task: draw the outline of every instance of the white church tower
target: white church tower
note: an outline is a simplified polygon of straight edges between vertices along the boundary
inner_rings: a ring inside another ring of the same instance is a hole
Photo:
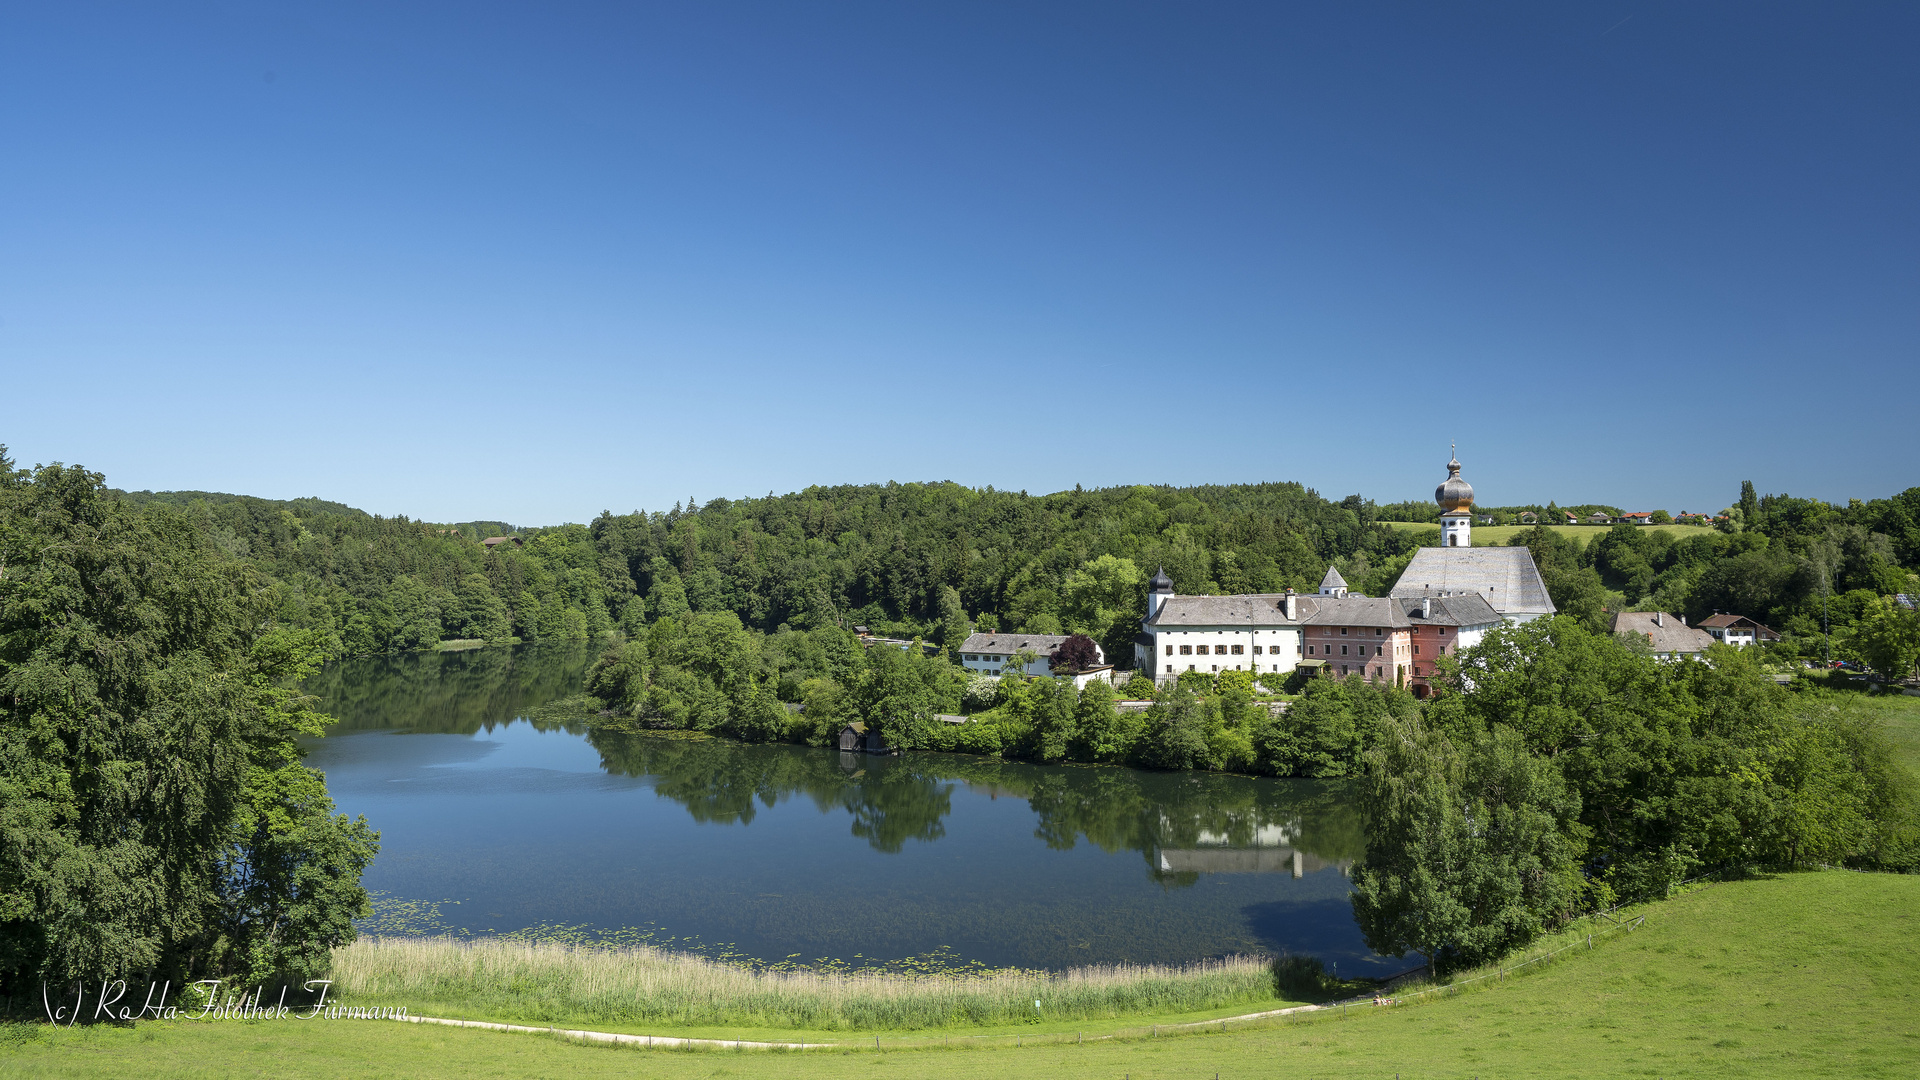
[[[1441,509],[1442,547],[1471,547],[1471,511],[1474,494],[1471,486],[1459,477],[1461,466],[1456,457],[1448,462],[1449,477],[1437,487],[1435,497]]]

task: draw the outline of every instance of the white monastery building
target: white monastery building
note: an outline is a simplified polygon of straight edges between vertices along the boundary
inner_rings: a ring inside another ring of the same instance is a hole
[[[1442,509],[1442,547],[1419,549],[1385,599],[1353,595],[1338,571],[1330,567],[1313,597],[1286,593],[1224,596],[1182,596],[1162,568],[1149,583],[1147,609],[1135,647],[1135,665],[1161,683],[1176,680],[1181,673],[1244,670],[1271,675],[1310,665],[1334,676],[1359,675],[1372,681],[1405,685],[1424,697],[1435,658],[1473,645],[1500,622],[1523,623],[1556,611],[1527,547],[1471,548],[1472,488],[1459,476],[1460,463],[1450,460],[1448,478],[1435,492]]]

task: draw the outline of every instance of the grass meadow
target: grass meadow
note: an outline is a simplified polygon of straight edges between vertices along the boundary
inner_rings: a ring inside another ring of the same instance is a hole
[[[1504,546],[1516,535],[1531,530],[1534,525],[1484,526],[1475,524],[1472,529],[1473,546]],[[1613,526],[1568,525],[1548,525],[1551,531],[1570,538],[1583,547],[1594,538],[1606,533]],[[1711,531],[1705,526],[1669,524],[1638,526],[1645,529],[1674,533],[1678,539]],[[1432,530],[1438,532],[1438,523],[1382,522],[1391,528],[1404,531]]]
[[[1861,707],[1882,718],[1889,736],[1904,763],[1920,776],[1920,696],[1886,694],[1873,696],[1860,695]]]
[[[1706,887],[1641,909],[1644,925],[1505,978],[1394,1008],[1363,1008],[1251,1023],[1231,1030],[1147,1038],[1131,1021],[1120,1038],[1100,1038],[1118,1029],[1085,1023],[1085,1041],[954,1040],[955,1049],[924,1038],[883,1039],[880,1052],[856,1035],[835,1049],[800,1052],[656,1051],[576,1044],[559,1038],[376,1022],[184,1022],[54,1030],[39,1024],[0,1029],[0,1075],[11,1077],[441,1077],[477,1080],[499,1077],[926,1077],[1206,1079],[1286,1076],[1420,1080],[1515,1078],[1911,1077],[1920,1074],[1920,877],[1826,871],[1770,876]]]

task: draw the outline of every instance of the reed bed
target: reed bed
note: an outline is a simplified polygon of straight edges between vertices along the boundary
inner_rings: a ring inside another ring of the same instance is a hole
[[[646,946],[611,948],[493,939],[367,938],[333,952],[334,992],[348,1002],[404,1004],[417,1015],[437,1009],[550,1022],[582,1020],[838,1030],[910,1030],[1186,1012],[1275,999],[1274,963],[1257,957],[1232,957],[1177,967],[1150,965],[1089,966],[1058,973],[1012,969],[975,969],[937,973],[831,969],[769,970]]]

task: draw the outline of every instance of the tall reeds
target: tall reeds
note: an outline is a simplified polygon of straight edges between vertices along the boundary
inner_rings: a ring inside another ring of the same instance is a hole
[[[816,1030],[949,1028],[1061,1019],[1093,1019],[1192,1011],[1274,999],[1276,974],[1270,960],[1237,956],[1180,967],[1119,965],[1085,967],[1057,973],[1005,969],[928,974],[857,970],[768,970],[649,947],[601,948],[499,940],[462,941],[444,938],[372,938],[334,950],[334,992],[350,1002],[405,1004],[418,1015],[435,1009],[538,1021],[583,1020],[799,1028]]]

